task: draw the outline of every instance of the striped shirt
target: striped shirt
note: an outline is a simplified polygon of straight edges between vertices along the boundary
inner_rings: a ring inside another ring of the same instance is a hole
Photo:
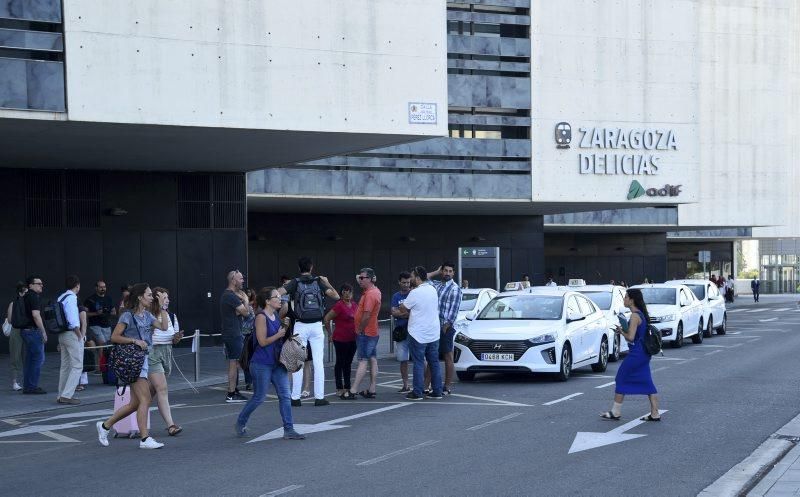
[[[447,282],[432,280],[429,282],[436,288],[439,299],[439,316],[442,324],[447,323],[451,325],[455,322],[462,299],[462,291],[453,279]]]

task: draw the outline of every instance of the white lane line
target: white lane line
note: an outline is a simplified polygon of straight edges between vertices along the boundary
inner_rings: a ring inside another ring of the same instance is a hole
[[[735,348],[739,347],[743,345],[743,343],[739,342],[741,343],[739,343],[732,345],[728,346],[728,348]]]
[[[519,403],[501,400],[481,397],[466,395],[464,394],[452,393],[448,396],[453,397],[459,397],[471,399],[475,400],[479,400],[498,403],[499,404],[511,406],[521,406],[528,407],[531,405]]]
[[[728,314],[733,313],[745,311],[747,309],[740,308],[738,309],[731,309],[726,311]]]
[[[777,308],[779,309],[774,309],[775,312],[782,312],[792,309],[790,308]]]
[[[668,367],[666,366],[664,367],[662,367],[652,370],[653,373],[668,369]]]
[[[703,347],[706,348],[729,348],[729,346],[725,345],[711,344],[707,344]]]
[[[681,361],[686,360],[681,358],[667,357],[660,357],[652,356],[652,360],[663,361]]]
[[[474,431],[496,424],[516,417],[523,414],[520,412],[516,412],[518,413],[513,413],[497,419],[486,422],[481,424],[466,428],[467,431]]]
[[[596,389],[598,389],[613,385],[615,385],[615,381],[611,381],[613,382],[606,383],[598,386],[593,387]]]
[[[755,342],[760,340],[760,338],[752,338],[754,339],[747,340],[746,343],[750,343]]]
[[[777,317],[773,317],[775,318],[761,319],[758,321],[760,322],[770,322],[778,320],[778,318]]]
[[[297,490],[304,487],[302,485],[292,485],[263,494],[258,497],[271,497],[283,494]]]
[[[741,331],[736,331],[738,332],[728,332],[725,334],[730,335],[737,335],[741,334]]]
[[[401,455],[426,447],[431,446],[438,443],[438,440],[431,440],[409,447],[402,449],[377,457],[373,459],[368,460],[355,464],[358,466],[367,466],[382,462],[397,456]]]
[[[722,352],[722,350],[716,349],[718,350],[714,350],[703,355],[707,356]]]
[[[574,375],[570,377],[573,379],[588,379],[607,378],[614,378],[614,376],[609,375],[591,374],[588,374],[584,375]]]
[[[678,364],[682,365],[685,364],[685,363],[693,361],[697,359],[696,357],[692,358],[688,358],[683,360],[683,361]]]
[[[748,313],[753,313],[762,312],[770,310],[771,309],[762,308],[760,309],[756,309],[745,311]]]
[[[542,405],[547,406],[553,405],[560,402],[565,401],[583,394],[582,392],[577,392],[561,398],[542,404]]]

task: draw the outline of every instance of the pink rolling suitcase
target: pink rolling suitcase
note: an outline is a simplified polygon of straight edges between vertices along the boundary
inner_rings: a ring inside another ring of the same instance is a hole
[[[120,437],[137,438],[140,436],[139,429],[136,417],[136,411],[127,417],[117,422],[113,427],[115,431],[114,437]],[[115,389],[114,400],[114,409],[115,411],[129,403],[131,396],[131,389],[129,385],[121,396],[119,389]],[[148,409],[147,422],[147,428],[150,429],[150,413]]]

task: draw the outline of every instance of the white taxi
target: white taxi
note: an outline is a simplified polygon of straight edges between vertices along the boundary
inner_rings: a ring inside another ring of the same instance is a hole
[[[467,313],[473,312],[477,315],[498,293],[496,290],[489,288],[479,288],[477,289],[462,289],[462,297],[461,304],[458,311],[456,321],[465,319]]]
[[[590,299],[603,311],[607,319],[609,328],[608,335],[609,341],[612,345],[609,354],[609,361],[612,362],[619,360],[621,354],[627,352],[629,348],[626,340],[621,339],[621,335],[614,333],[615,328],[619,323],[618,315],[622,314],[626,320],[630,319],[630,310],[624,306],[624,301],[625,288],[619,286],[607,284],[605,285],[584,285],[575,285],[571,287],[572,290],[577,291]]]
[[[715,329],[718,335],[722,335],[726,334],[727,317],[727,313],[725,301],[716,284],[708,280],[692,279],[685,279],[683,280],[673,280],[665,282],[665,284],[674,285],[685,285],[692,291],[703,306],[703,323],[705,324],[704,337],[711,337]]]
[[[608,324],[603,312],[591,300],[576,292],[552,288],[549,290],[504,292],[493,299],[478,315],[468,314],[467,319],[456,323],[454,360],[457,375],[461,381],[472,381],[478,372],[496,372],[553,373],[561,380],[566,382],[575,367],[591,366],[594,371],[601,372],[607,368],[609,345],[607,334]]]
[[[703,326],[702,305],[693,292],[686,285],[656,284],[646,284],[631,287],[631,289],[639,289],[642,293],[650,316],[650,322],[661,331],[663,344],[669,342],[673,348],[682,347],[684,338],[691,337],[693,343],[700,344],[703,340]]]

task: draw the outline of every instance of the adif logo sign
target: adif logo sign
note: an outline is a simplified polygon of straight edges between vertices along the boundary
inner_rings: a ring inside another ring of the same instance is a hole
[[[627,197],[628,200],[633,200],[643,196],[654,197],[675,197],[680,195],[682,185],[665,185],[661,188],[653,188],[645,189],[637,180],[633,180],[630,185]]]
[[[570,124],[566,122],[560,122],[556,125],[555,132],[555,139],[558,149],[566,149],[570,148],[570,144],[572,139],[572,133]]]

